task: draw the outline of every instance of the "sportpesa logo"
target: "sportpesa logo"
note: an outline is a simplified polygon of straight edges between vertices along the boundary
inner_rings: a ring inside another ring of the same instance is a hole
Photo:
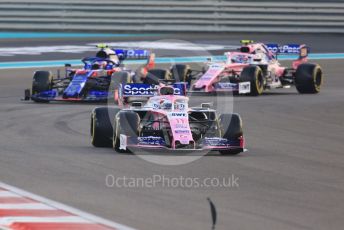
[[[123,94],[127,96],[153,96],[157,92],[158,86],[147,85],[141,84],[128,84],[123,86]],[[182,90],[179,88],[174,88],[174,94],[177,95],[182,95]]]
[[[150,96],[148,95],[153,95],[157,88],[157,86],[147,85],[134,84],[132,85],[124,85],[123,90],[124,88],[124,95],[145,95]]]
[[[294,44],[284,45],[280,46],[276,44],[267,44],[267,48],[270,49],[268,50],[274,53],[287,54],[298,54],[300,51],[300,45],[296,44]]]

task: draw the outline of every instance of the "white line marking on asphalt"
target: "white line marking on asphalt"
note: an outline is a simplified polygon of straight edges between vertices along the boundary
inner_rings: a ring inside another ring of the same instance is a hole
[[[15,217],[6,217],[0,218],[0,225],[3,225],[8,226],[14,223],[83,223],[92,224],[93,222],[77,216],[63,217],[29,217],[31,216],[25,217],[19,217],[13,216]]]
[[[3,209],[21,210],[56,210],[56,208],[40,203],[32,203],[28,204],[0,204],[0,210]]]
[[[0,198],[11,197],[11,198],[14,197],[22,197],[14,193],[7,191],[0,191]]]

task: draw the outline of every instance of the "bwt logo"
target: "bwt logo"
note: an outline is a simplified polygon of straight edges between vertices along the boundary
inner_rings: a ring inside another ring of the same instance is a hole
[[[174,117],[187,117],[187,114],[185,113],[171,113],[171,116]]]
[[[185,124],[177,124],[176,123],[175,128],[179,129],[178,128],[182,129],[186,129],[189,127]]]

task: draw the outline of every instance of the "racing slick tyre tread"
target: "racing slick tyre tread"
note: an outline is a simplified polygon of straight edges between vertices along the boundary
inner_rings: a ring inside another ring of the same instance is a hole
[[[144,84],[155,85],[159,85],[160,82],[158,81],[163,80],[170,80],[170,75],[171,75],[169,71],[162,69],[152,69],[148,71],[147,75],[144,80],[143,82]]]
[[[230,140],[237,139],[243,136],[242,120],[239,114],[221,114],[219,118],[220,127],[222,131],[222,137]],[[223,155],[236,155],[242,152],[242,149],[230,149],[232,150],[226,150],[221,151],[219,152]]]
[[[93,110],[91,114],[91,130],[90,128],[91,136],[91,142],[93,146],[98,147],[112,147],[113,127],[113,123],[115,115],[121,110],[117,108],[98,107]]]
[[[32,95],[37,94],[41,92],[50,90],[52,87],[53,74],[49,71],[36,71],[33,76],[32,89]],[[49,102],[43,100],[33,99],[33,101],[38,102]]]
[[[190,84],[192,79],[191,78],[191,69],[189,65],[177,64],[176,64],[171,67],[172,79],[176,82],[187,82]]]
[[[298,92],[302,94],[315,94],[320,92],[320,90],[322,83],[323,78],[323,74],[322,70],[320,66],[315,64],[305,63],[306,64],[301,64],[297,69],[295,75],[295,85]]]
[[[137,137],[138,135],[140,124],[140,118],[138,114],[134,112],[130,111],[121,111],[123,112],[119,112],[115,119],[114,124],[113,136],[112,138],[113,142],[112,145],[114,149],[118,152],[123,153],[130,153],[130,150],[124,150],[120,149],[120,136],[121,134],[132,137]]]
[[[118,105],[119,95],[119,90],[120,84],[124,84],[131,83],[131,78],[129,73],[124,71],[119,71],[121,72],[116,72],[112,74],[111,79],[110,91],[113,91],[114,95],[113,94],[113,99],[116,105],[117,103]]]
[[[258,96],[262,94],[264,90],[264,77],[262,69],[258,66],[246,66],[242,71],[240,77],[240,81],[243,82],[250,82],[251,84],[251,91],[249,95],[252,96]]]

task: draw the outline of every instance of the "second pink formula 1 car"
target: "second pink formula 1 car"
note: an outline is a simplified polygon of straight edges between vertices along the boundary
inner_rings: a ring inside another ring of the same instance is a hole
[[[281,46],[274,44],[255,43],[252,41],[242,41],[242,45],[239,51],[225,53],[226,58],[226,62],[209,62],[205,67],[204,73],[197,78],[195,82],[191,85],[190,91],[207,92],[229,91],[240,94],[248,94],[254,96],[258,96],[268,89],[285,88],[295,85],[298,92],[302,94],[312,94],[319,93],[323,78],[323,72],[321,67],[317,64],[308,63],[308,54],[309,48],[305,45],[300,45],[292,44]],[[276,56],[283,55],[298,55],[298,59],[293,62],[291,67],[285,67],[281,65]]]

